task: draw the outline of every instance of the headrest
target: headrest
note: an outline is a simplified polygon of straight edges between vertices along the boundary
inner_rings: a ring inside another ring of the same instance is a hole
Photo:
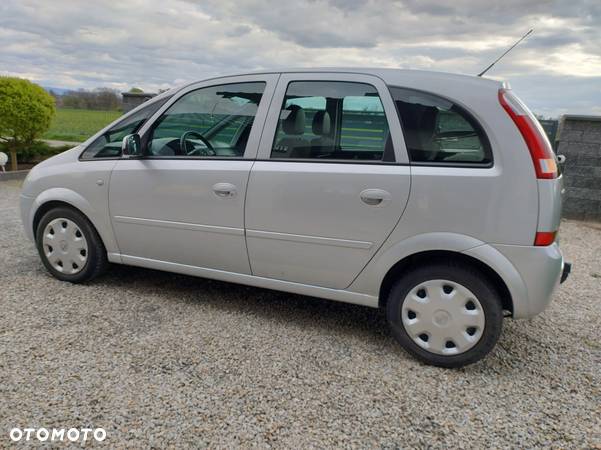
[[[433,131],[436,124],[438,109],[434,107],[418,104],[399,101],[400,105],[398,109],[401,116],[402,125],[405,130],[415,130],[423,133],[424,129]]]
[[[329,135],[331,126],[330,114],[326,111],[319,111],[313,116],[312,127],[313,134],[318,135]]]
[[[424,107],[419,123],[418,135],[421,142],[422,146],[426,147],[430,145],[429,141],[434,135],[436,131],[437,118],[438,114],[438,109],[435,107]]]
[[[285,109],[289,111],[288,115],[282,123],[282,128],[285,134],[292,135],[299,135],[304,134],[305,128],[305,114],[304,109],[297,105],[292,104]]]
[[[420,128],[434,131],[436,125],[438,113],[438,109],[435,107],[425,107],[420,121]]]

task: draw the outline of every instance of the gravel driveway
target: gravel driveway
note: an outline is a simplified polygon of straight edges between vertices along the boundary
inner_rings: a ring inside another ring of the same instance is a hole
[[[107,437],[103,444],[113,447],[217,446],[304,447],[543,447],[601,447],[601,409],[601,228],[570,221],[562,223],[561,238],[565,257],[575,263],[573,274],[556,295],[550,309],[532,321],[507,321],[497,349],[484,361],[459,371],[422,366],[399,348],[387,330],[383,315],[378,310],[237,285],[115,265],[102,279],[87,285],[73,285],[52,279],[42,267],[33,245],[24,238],[18,216],[18,183],[1,182],[0,189],[0,448],[10,444],[9,432],[13,427],[106,428]]]

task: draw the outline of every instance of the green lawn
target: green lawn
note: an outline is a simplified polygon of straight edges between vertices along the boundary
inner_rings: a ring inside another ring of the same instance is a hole
[[[76,142],[82,142],[105,126],[119,117],[122,113],[118,111],[103,111],[65,108],[57,108],[55,116],[48,131],[43,137],[43,139],[71,141]]]

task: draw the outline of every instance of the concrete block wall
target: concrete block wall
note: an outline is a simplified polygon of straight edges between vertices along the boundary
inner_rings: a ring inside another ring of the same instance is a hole
[[[124,92],[120,95],[122,95],[122,100],[123,112],[126,113],[150,99],[158,94],[152,93],[136,93]]]
[[[601,117],[595,116],[584,116],[564,115],[560,121],[557,139],[557,154],[566,156],[566,162],[563,167],[564,183],[566,191],[563,208],[563,216],[569,218],[594,221],[601,221]]]

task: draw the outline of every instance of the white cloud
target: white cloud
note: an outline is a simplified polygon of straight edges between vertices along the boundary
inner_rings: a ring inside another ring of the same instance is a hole
[[[531,26],[536,32],[490,72],[490,77],[508,78],[522,97],[535,108],[552,115],[561,112],[590,113],[597,111],[601,101],[601,3],[596,0],[551,4],[546,0],[506,0],[502,1],[458,0],[446,3],[432,0],[299,0],[292,2],[277,0],[143,0],[82,2],[75,0],[3,0],[0,4],[0,73],[26,77],[47,86],[74,88],[114,87],[122,90],[134,85],[153,90],[222,73],[231,73],[269,67],[312,66],[377,66],[426,69],[475,74],[484,68]],[[562,86],[560,94],[551,91],[559,82]]]
[[[581,44],[576,43],[560,47],[552,50],[542,58],[537,54],[532,54],[528,57],[522,60],[522,64],[531,66],[542,71],[546,70],[561,75],[567,75],[577,77],[590,77],[601,76],[601,55],[593,54],[586,51]]]

